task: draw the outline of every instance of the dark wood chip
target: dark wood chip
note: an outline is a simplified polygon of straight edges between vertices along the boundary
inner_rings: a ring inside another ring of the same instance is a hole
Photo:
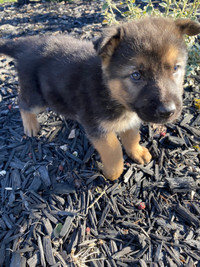
[[[171,248],[167,248],[169,247],[164,243],[163,242],[163,246],[166,251],[170,256],[171,257],[172,257],[175,262],[176,262],[177,266],[182,266],[182,264],[179,258],[175,255],[174,254],[170,249]]]
[[[60,183],[62,184],[56,184],[54,185],[52,190],[50,190],[50,193],[56,194],[61,195],[59,194],[64,194],[75,193],[75,188],[74,184],[64,183]]]
[[[51,240],[49,236],[44,236],[43,239],[43,245],[44,253],[46,260],[49,264],[50,265],[54,265],[56,263],[53,255]]]
[[[45,209],[44,208],[43,212],[46,217],[55,224],[59,223],[58,222],[58,220],[51,214]]]
[[[196,181],[191,177],[176,177],[172,178],[166,178],[169,186],[170,188],[173,193],[180,192],[190,192],[191,190],[195,190],[197,187]]]
[[[51,180],[50,180],[48,171],[46,166],[41,166],[38,168],[39,174],[40,172],[40,177],[42,181],[45,185],[45,186],[49,187],[51,184]]]
[[[198,218],[187,209],[180,204],[177,204],[174,209],[175,209],[175,210],[180,217],[189,224],[198,227],[200,226],[200,222]]]
[[[110,204],[109,202],[103,211],[101,217],[99,221],[98,228],[102,227],[110,210]]]
[[[26,258],[20,255],[20,254],[16,252],[15,251],[12,255],[10,266],[11,267],[26,267]]]
[[[48,235],[51,236],[53,232],[53,229],[49,219],[47,218],[42,218],[42,222],[43,222],[45,228]]]
[[[46,265],[44,250],[42,243],[41,237],[38,235],[37,238],[38,246],[40,253],[40,261],[42,266],[45,267],[46,267]]]
[[[62,237],[63,237],[68,234],[68,232],[70,229],[71,224],[74,218],[73,216],[67,216],[67,219],[66,217],[65,222],[61,230],[60,235]]]
[[[32,257],[27,260],[27,263],[29,267],[35,267],[39,265],[39,253],[35,253]]]

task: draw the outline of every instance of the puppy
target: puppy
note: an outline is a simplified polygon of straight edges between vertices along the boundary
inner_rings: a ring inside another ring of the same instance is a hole
[[[200,24],[188,19],[173,20],[165,18],[146,18],[138,21],[133,21],[105,30],[100,38],[93,43],[88,41],[81,41],[69,36],[37,36],[12,40],[0,40],[0,52],[16,59],[20,86],[19,99],[19,105],[25,133],[29,136],[35,136],[39,129],[36,114],[44,110],[47,106],[52,108],[58,113],[68,118],[76,120],[82,124],[90,140],[101,156],[104,175],[111,180],[117,179],[123,171],[123,158],[121,145],[117,137],[119,135],[121,142],[129,156],[139,164],[147,163],[152,159],[148,150],[140,145],[139,127],[141,122],[164,123],[172,121],[180,115],[182,107],[183,82],[187,57],[187,53],[183,38],[184,33],[191,36],[200,33]]]

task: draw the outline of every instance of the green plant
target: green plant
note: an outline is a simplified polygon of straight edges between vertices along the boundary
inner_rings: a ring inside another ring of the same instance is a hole
[[[164,0],[157,3],[157,7],[152,0],[142,0],[140,5],[136,5],[135,0],[123,0],[120,2],[112,0],[105,0],[102,8],[105,18],[104,22],[110,24],[114,24],[119,23],[120,18],[127,20],[138,19],[149,15],[154,16],[160,16],[176,18],[189,18],[195,20],[200,13],[200,0],[195,0],[191,2],[190,0]],[[186,37],[186,43],[188,47],[189,54],[187,70],[187,80],[186,85],[191,85],[193,82],[192,77],[197,73],[195,72],[200,71],[200,44],[196,41],[198,37]]]
[[[8,2],[17,2],[17,0],[0,0],[0,4]]]
[[[150,0],[142,0],[140,5],[136,5],[135,0],[122,0],[119,4],[118,0],[117,3],[113,0],[105,0],[105,1],[102,7],[105,16],[108,24],[114,23],[118,23],[117,18],[117,12],[121,16],[128,20],[130,19],[143,17],[147,15],[171,17],[176,18],[186,18],[196,19],[196,16],[199,14],[200,2],[199,0],[195,0],[191,3],[190,0],[178,0],[180,1],[172,0],[164,0],[155,6],[155,4]]]

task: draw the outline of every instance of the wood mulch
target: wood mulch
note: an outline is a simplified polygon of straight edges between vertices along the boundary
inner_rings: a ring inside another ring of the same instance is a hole
[[[146,125],[141,128],[142,143],[149,148],[154,158],[147,166],[136,165],[124,154],[125,163],[124,172],[120,179],[114,182],[106,181],[100,171],[100,159],[85,135],[83,129],[77,122],[66,120],[49,110],[39,116],[41,130],[37,138],[28,138],[24,136],[17,100],[18,80],[13,59],[1,55],[0,60],[0,266],[12,267],[37,266],[78,266],[107,267],[150,266],[156,267],[173,266],[200,266],[200,112],[193,99],[200,99],[199,78],[200,73],[193,77],[193,86],[185,88],[183,113],[178,121],[164,126]],[[20,6],[8,3],[0,5],[0,37],[11,38],[39,34],[69,33],[80,38],[90,39],[100,35],[103,18],[101,11],[102,1],[76,1],[69,3],[36,3]]]

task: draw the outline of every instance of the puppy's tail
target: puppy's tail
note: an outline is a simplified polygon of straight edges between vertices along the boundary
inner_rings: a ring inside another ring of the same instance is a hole
[[[18,45],[18,42],[12,40],[0,39],[0,54],[4,54],[14,58],[17,58],[18,53],[20,52],[19,49],[21,50]]]

